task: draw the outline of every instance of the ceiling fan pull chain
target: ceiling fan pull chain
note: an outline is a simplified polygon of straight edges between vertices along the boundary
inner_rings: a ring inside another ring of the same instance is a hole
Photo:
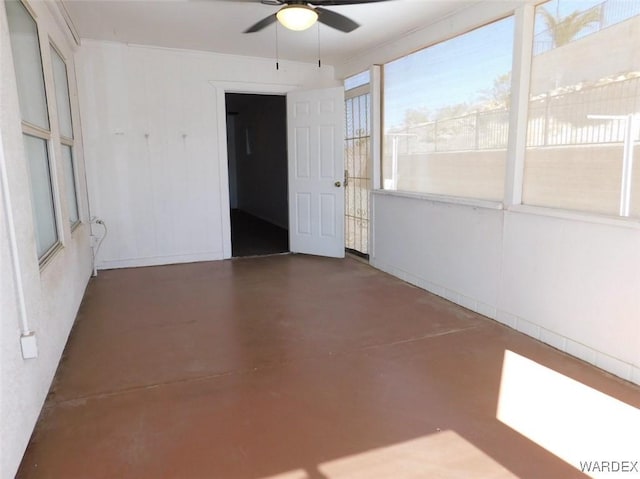
[[[278,22],[276,22],[275,27],[275,40],[276,60],[276,70],[279,70],[279,56],[278,37]]]
[[[318,68],[321,68],[321,58],[320,39],[320,23],[318,22],[317,21],[318,40]]]

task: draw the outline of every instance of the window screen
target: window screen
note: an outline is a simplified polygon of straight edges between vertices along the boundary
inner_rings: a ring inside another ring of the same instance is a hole
[[[514,21],[509,17],[406,56],[384,66],[384,127],[382,175],[385,189],[419,192],[497,200],[502,200],[508,136]]]
[[[640,217],[640,166],[633,167],[633,159],[640,156],[639,136],[640,122],[640,60],[637,40],[640,34],[640,2],[613,0],[554,0],[536,7],[527,143],[522,201],[526,204],[615,215]]]
[[[49,124],[39,41],[36,23],[21,2],[14,0],[5,2],[10,34],[12,52],[17,83],[20,106],[23,120],[41,128],[48,130]]]

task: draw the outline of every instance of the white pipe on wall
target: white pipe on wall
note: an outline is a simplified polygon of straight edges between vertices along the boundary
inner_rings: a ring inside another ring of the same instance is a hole
[[[7,227],[9,235],[10,247],[10,253],[12,261],[12,266],[18,304],[18,312],[20,323],[22,352],[25,359],[33,358],[37,357],[37,349],[34,332],[29,328],[23,285],[22,274],[17,244],[13,214],[6,163],[2,138],[0,134],[0,176],[5,214],[7,219]]]

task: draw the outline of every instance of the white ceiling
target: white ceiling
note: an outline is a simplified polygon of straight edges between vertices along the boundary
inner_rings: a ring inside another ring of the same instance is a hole
[[[239,55],[275,58],[276,45],[274,24],[257,33],[242,34],[246,28],[265,17],[276,12],[279,7],[231,0],[62,0],[81,38],[207,51]],[[320,49],[323,63],[336,65],[347,61],[366,51],[412,31],[430,24],[479,0],[392,0],[387,2],[331,7],[326,7],[349,17],[362,25],[356,31],[346,34],[324,26],[320,26]],[[279,58],[287,60],[314,62],[318,61],[318,30],[315,26],[305,32],[294,32],[278,27]]]

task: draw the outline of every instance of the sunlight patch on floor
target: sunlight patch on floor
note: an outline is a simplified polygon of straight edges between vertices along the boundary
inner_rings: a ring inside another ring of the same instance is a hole
[[[436,478],[441,479],[513,479],[518,477],[450,429],[416,439],[322,463],[312,470],[308,471],[301,469],[270,477],[265,479],[400,479]]]
[[[622,477],[640,477],[638,462],[640,458],[640,410],[511,351],[507,350],[504,357],[501,385],[497,410],[497,419],[589,476],[595,478]]]
[[[291,471],[263,478],[261,479],[310,479],[310,476],[302,469],[299,469]]]

